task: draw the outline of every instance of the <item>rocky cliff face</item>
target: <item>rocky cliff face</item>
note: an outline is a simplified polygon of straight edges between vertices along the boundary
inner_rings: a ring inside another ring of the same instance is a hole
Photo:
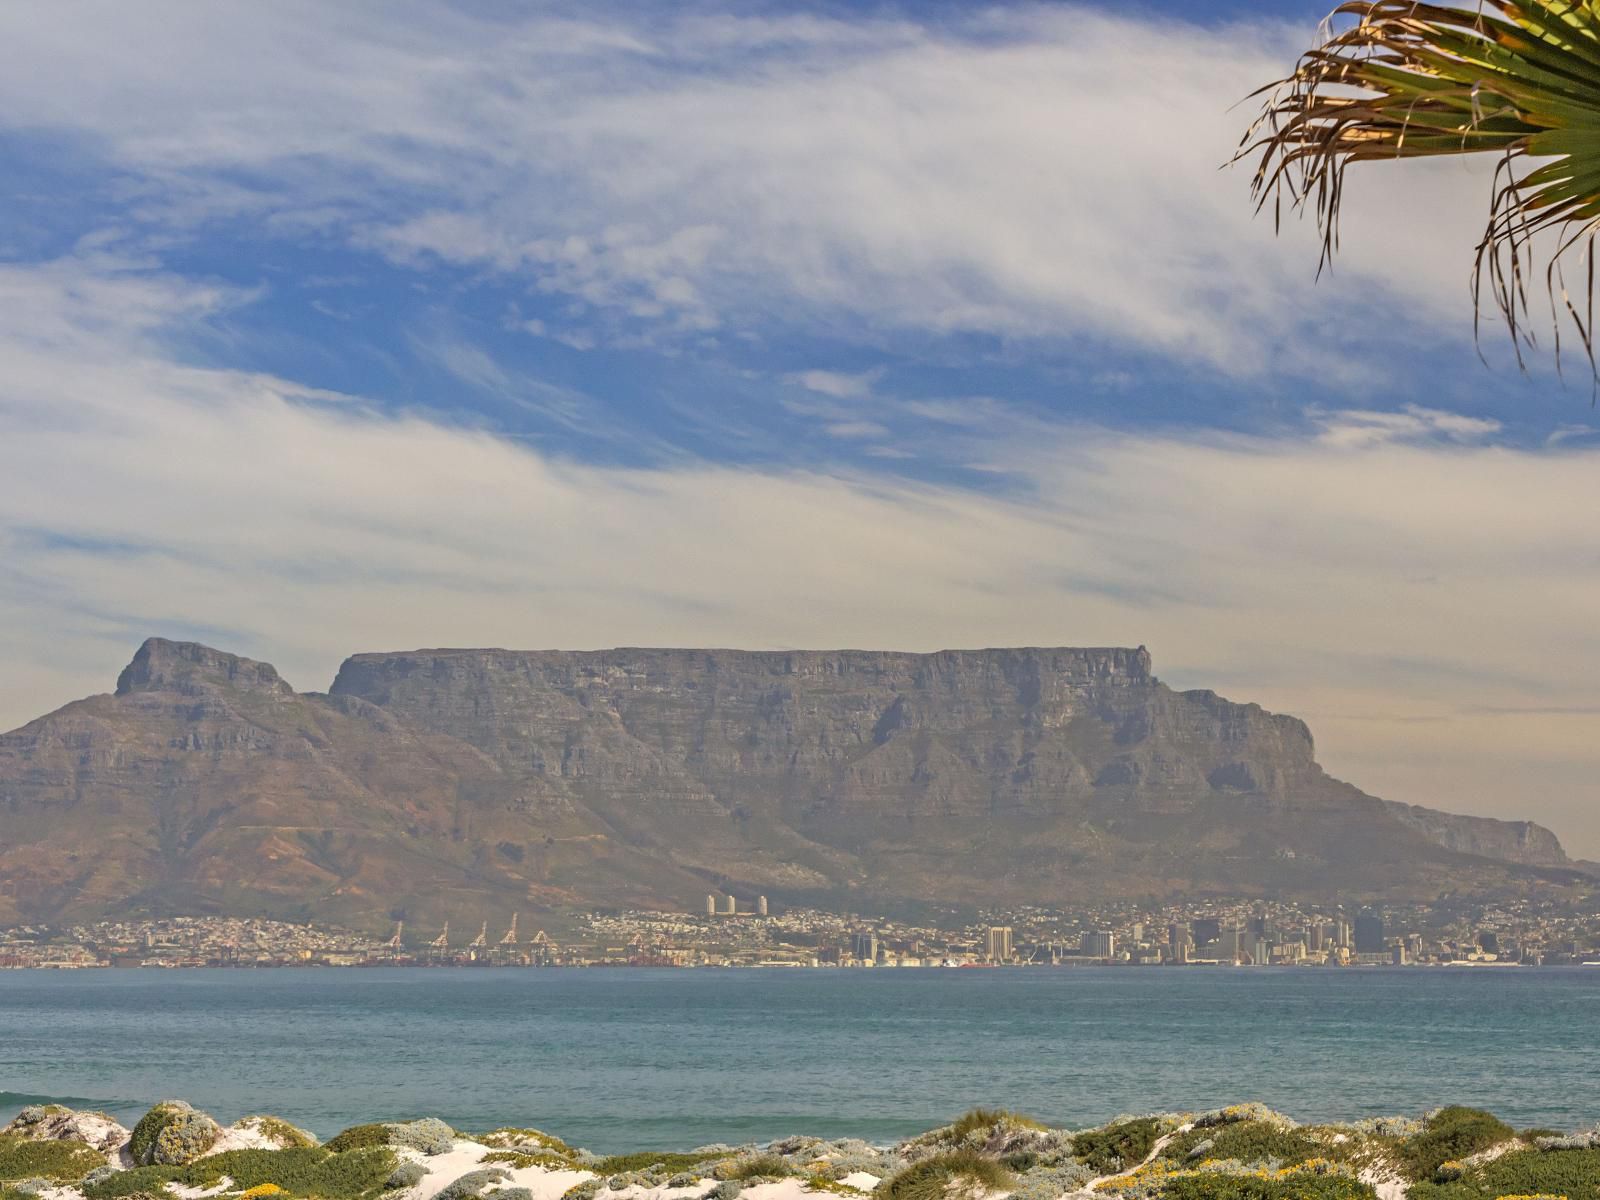
[[[1195,893],[1419,896],[1471,887],[1513,887],[1565,861],[1552,835],[1536,826],[1462,818],[1384,803],[1325,776],[1303,723],[1205,692],[1176,693],[1156,680],[1144,649],[1008,649],[930,654],[629,649],[599,652],[430,651],[355,656],[343,665],[329,695],[297,694],[270,666],[198,646],[153,640],[140,649],[111,696],[90,697],[0,738],[0,921],[133,908],[316,917],[376,925],[403,911],[416,920],[585,904],[692,904],[709,888],[860,907],[926,902],[1068,902],[1093,896]]]

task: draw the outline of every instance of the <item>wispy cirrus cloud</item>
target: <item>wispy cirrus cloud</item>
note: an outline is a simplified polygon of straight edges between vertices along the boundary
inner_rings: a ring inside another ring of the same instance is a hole
[[[1235,102],[1282,70],[1309,31],[1261,23],[1217,27],[1068,6],[991,9],[936,24],[869,16],[743,17],[696,8],[645,18],[634,8],[556,19],[545,9],[486,12],[407,3],[330,6],[291,1],[278,5],[123,6],[0,13],[0,123],[53,137],[121,172],[143,218],[168,229],[236,219],[363,244],[417,270],[442,265],[495,273],[572,303],[560,322],[542,316],[540,334],[606,341],[736,335],[778,323],[857,338],[908,330],[934,336],[979,333],[1013,339],[1087,338],[1145,349],[1232,373],[1351,369],[1337,351],[1359,338],[1368,347],[1427,317],[1467,330],[1462,261],[1478,230],[1477,177],[1424,166],[1352,178],[1348,249],[1333,277],[1312,293],[1313,233],[1292,223],[1280,245],[1248,209],[1245,173],[1220,171],[1248,115]],[[1359,236],[1381,217],[1383,239]]]

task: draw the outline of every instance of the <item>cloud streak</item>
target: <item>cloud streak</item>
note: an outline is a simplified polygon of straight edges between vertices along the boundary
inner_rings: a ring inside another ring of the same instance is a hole
[[[441,264],[495,274],[570,303],[561,328],[544,319],[537,332],[586,344],[725,337],[780,326],[857,339],[977,333],[1024,341],[1076,338],[1132,346],[1235,374],[1352,372],[1340,349],[1399,342],[1419,317],[1469,329],[1463,264],[1478,233],[1486,181],[1470,170],[1411,165],[1352,180],[1348,248],[1334,276],[1308,296],[1315,258],[1313,233],[1291,223],[1283,242],[1249,212],[1244,171],[1219,172],[1250,113],[1234,104],[1289,63],[1309,31],[1272,25],[1209,27],[1060,6],[990,10],[938,26],[875,18],[744,18],[697,9],[646,19],[631,9],[557,21],[542,10],[478,15],[419,4],[253,6],[221,0],[213,5],[102,6],[0,14],[0,118],[17,130],[44,131],[134,179],[135,212],[162,231],[245,218],[269,228],[316,231],[373,249],[417,271]]]

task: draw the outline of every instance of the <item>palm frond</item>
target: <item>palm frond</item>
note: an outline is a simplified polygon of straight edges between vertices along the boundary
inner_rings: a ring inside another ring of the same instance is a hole
[[[1326,42],[1302,55],[1293,74],[1254,93],[1264,97],[1262,112],[1244,136],[1236,160],[1260,157],[1251,187],[1260,212],[1270,203],[1280,225],[1284,209],[1314,212],[1323,241],[1319,274],[1337,251],[1346,171],[1354,162],[1483,153],[1499,155],[1485,231],[1476,249],[1471,291],[1480,321],[1485,299],[1491,300],[1508,328],[1519,364],[1535,341],[1530,330],[1528,276],[1542,258],[1559,369],[1563,318],[1575,328],[1596,380],[1593,241],[1600,230],[1600,0],[1488,0],[1462,5],[1393,0],[1348,0],[1329,17]],[[1585,281],[1577,300],[1567,286],[1564,263],[1571,252],[1577,253]]]

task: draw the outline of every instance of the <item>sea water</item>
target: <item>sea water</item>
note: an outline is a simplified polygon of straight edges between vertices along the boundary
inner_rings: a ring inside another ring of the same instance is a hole
[[[1254,1098],[1306,1121],[1421,1112],[1445,1102],[1486,1106],[1517,1125],[1573,1128],[1600,1120],[1600,969],[1073,969],[965,970],[303,969],[0,971],[0,1122],[21,1104],[45,1100],[105,1109],[128,1124],[158,1098],[185,1098],[226,1122],[258,1111],[279,1115],[326,1136],[357,1121],[435,1115],[466,1131],[530,1124],[600,1152],[756,1141],[797,1133],[888,1141],[932,1127],[975,1105],[1001,1105],[1075,1128],[1123,1113],[1198,1109]]]

